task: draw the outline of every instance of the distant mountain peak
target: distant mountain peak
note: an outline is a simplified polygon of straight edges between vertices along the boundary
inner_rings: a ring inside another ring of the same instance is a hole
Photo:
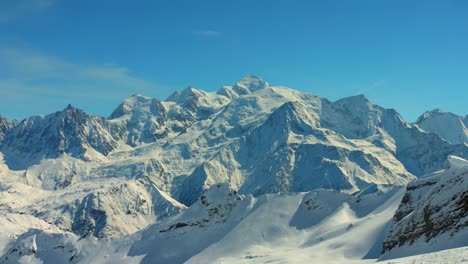
[[[191,86],[188,86],[188,87],[180,91],[176,91],[169,96],[165,101],[172,102],[182,103],[186,101],[190,98],[193,97],[197,97],[201,96],[201,95],[206,92],[197,89]]]
[[[65,109],[43,116],[34,116],[26,119],[14,127],[5,135],[2,146],[2,151],[5,157],[5,161],[11,169],[16,170],[24,169],[34,164],[38,163],[43,159],[50,158],[54,159],[65,153],[71,154],[71,156],[88,160],[92,158],[100,157],[104,156],[117,147],[117,141],[111,136],[108,126],[107,120],[101,117],[96,117],[90,116],[82,110],[74,107],[69,104]]]
[[[56,114],[62,115],[60,114],[66,115],[70,117],[71,116],[77,115],[80,116],[84,116],[88,117],[89,115],[83,110],[79,109],[75,107],[70,104],[69,104],[62,110],[57,112]]]
[[[370,100],[363,94],[359,94],[355,95],[343,98],[336,101],[336,103],[341,102],[359,103],[370,103]]]
[[[416,122],[417,123],[421,121],[430,117],[437,116],[443,116],[443,115],[457,118],[458,117],[456,114],[442,110],[443,109],[435,108],[437,109],[432,109],[434,110],[424,112],[421,116],[419,116]]]
[[[247,75],[243,77],[238,81],[238,83],[243,82],[243,83],[258,82],[264,82],[264,80],[262,78],[255,75]]]
[[[124,100],[125,101],[129,102],[130,101],[142,101],[149,100],[153,99],[153,98],[146,96],[143,95],[139,93],[136,93],[132,95],[131,96]]]
[[[145,96],[142,95],[138,93],[136,93],[131,96],[123,101],[112,113],[109,118],[112,119],[118,118],[125,115],[130,114],[131,112],[138,111],[143,111],[151,104],[159,101],[158,99]]]
[[[253,75],[247,75],[237,82],[232,88],[238,95],[243,95],[245,94],[254,92],[265,88],[270,87],[270,84],[266,82],[261,78]]]
[[[467,119],[463,117],[450,112],[446,112],[439,109],[434,109],[434,110],[426,112],[419,117],[415,123],[418,127],[428,132],[434,133],[438,135],[449,142],[453,144],[459,144],[468,143],[468,136]]]
[[[9,120],[6,118],[0,115],[0,145],[2,141],[5,134],[9,132],[12,128],[18,124],[18,121],[16,120]]]

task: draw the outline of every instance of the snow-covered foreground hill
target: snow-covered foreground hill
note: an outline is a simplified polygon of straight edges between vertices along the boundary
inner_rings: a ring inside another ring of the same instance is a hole
[[[267,194],[257,197],[240,195],[226,185],[218,185],[204,193],[196,203],[179,215],[169,218],[142,231],[129,236],[115,239],[97,239],[90,236],[83,238],[38,224],[35,228],[28,231],[18,229],[18,225],[24,221],[30,222],[34,219],[22,219],[20,215],[8,215],[5,226],[9,232],[23,233],[15,238],[4,238],[3,243],[9,240],[9,244],[3,247],[0,263],[184,263],[374,263],[380,255],[382,248],[382,242],[391,224],[391,220],[405,193],[405,188],[376,189],[356,195],[351,195],[324,189],[299,194]],[[461,248],[456,251],[458,255],[450,257],[455,262],[468,258],[468,248]],[[452,263],[445,258],[436,263]],[[416,259],[425,259],[419,255]]]
[[[99,261],[96,257],[102,257],[101,261],[105,261],[104,255],[112,257],[118,248],[122,263],[131,259],[147,263],[243,263],[248,260],[262,263],[274,260],[281,262],[300,262],[316,260],[335,261],[359,260],[365,257],[378,258],[383,233],[398,206],[405,189],[399,188],[356,196],[323,189],[300,194],[268,194],[257,197],[240,195],[225,185],[213,186],[197,202],[181,214],[154,225],[139,233],[128,237],[111,240],[102,239],[99,243],[90,237],[82,239],[69,233],[57,233],[35,229],[20,235],[12,244],[5,248],[3,256],[0,261],[11,262],[28,258],[37,258],[48,264],[54,261],[74,262],[86,261],[90,254],[95,262]],[[16,215],[7,217],[9,223],[22,220]],[[92,249],[95,243],[102,244],[101,248]]]
[[[122,102],[109,117],[95,117],[71,106],[52,114],[32,117],[19,122],[0,119],[0,263],[32,262],[55,263],[219,263],[312,262],[329,263],[370,262],[458,247],[467,246],[467,169],[468,145],[465,140],[467,119],[439,111],[424,114],[416,124],[407,123],[395,110],[378,107],[361,95],[345,98],[335,102],[280,86],[273,86],[256,76],[247,76],[235,84],[210,93],[192,87],[176,92],[164,101],[136,94]]]

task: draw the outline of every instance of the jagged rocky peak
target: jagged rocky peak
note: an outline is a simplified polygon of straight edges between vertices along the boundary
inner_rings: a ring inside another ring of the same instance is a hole
[[[72,106],[68,105],[65,109],[45,116],[34,116],[26,119],[16,126],[5,136],[2,148],[8,166],[12,169],[25,169],[31,165],[39,163],[43,158],[56,158],[64,153],[68,153],[75,157],[81,158],[85,160],[95,158],[100,155],[106,155],[111,151],[116,148],[117,143],[109,131],[109,125],[106,119],[101,117],[90,116],[83,111]]]
[[[425,131],[434,133],[438,135],[447,141],[452,144],[459,144],[468,143],[468,134],[467,121],[466,117],[459,116],[455,114],[448,112],[443,111],[439,109],[436,109],[432,111],[426,112],[419,117],[416,122],[417,126]]]
[[[86,119],[88,119],[90,116],[82,110],[77,108],[76,108],[70,104],[68,104],[66,108],[61,111],[57,111],[55,114],[58,116],[62,115],[64,117],[62,118],[70,119],[74,117],[80,117]]]
[[[5,135],[6,134],[15,126],[19,123],[18,122],[17,120],[11,120],[11,121],[4,117],[0,115],[0,144],[1,144]]]

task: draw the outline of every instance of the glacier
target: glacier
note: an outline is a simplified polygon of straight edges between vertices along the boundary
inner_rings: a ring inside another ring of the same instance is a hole
[[[213,93],[191,87],[175,92],[164,101],[136,94],[123,101],[108,117],[92,116],[70,105],[52,114],[27,118],[19,122],[0,117],[0,224],[4,231],[0,238],[0,263],[34,262],[125,263],[221,263],[308,262],[321,259],[323,263],[370,263],[460,247],[456,252],[466,252],[466,199],[467,118],[438,110],[425,113],[414,123],[407,122],[393,109],[386,109],[372,103],[362,94],[334,101],[269,83],[250,74],[231,86],[224,86]]]

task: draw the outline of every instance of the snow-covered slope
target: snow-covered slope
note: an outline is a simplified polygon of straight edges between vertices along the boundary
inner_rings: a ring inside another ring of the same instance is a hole
[[[88,237],[82,238],[70,233],[51,229],[46,227],[44,231],[34,229],[19,235],[4,247],[3,254],[0,258],[0,263],[36,262],[101,263],[276,263],[374,263],[382,247],[382,240],[404,193],[404,189],[375,186],[363,192],[351,195],[335,191],[322,189],[304,193],[290,194],[268,194],[257,197],[240,195],[226,185],[216,185],[209,189],[189,208],[180,214],[167,219],[131,236],[111,240]],[[424,263],[429,259],[435,263],[462,263],[468,256],[468,247],[451,250],[449,256],[442,252],[431,254],[427,257],[423,255],[381,263]],[[8,216],[8,223],[23,221],[17,217]],[[39,223],[36,227],[42,228]]]
[[[218,90],[217,94],[226,96],[231,99],[244,95],[260,90],[265,88],[270,87],[270,84],[266,82],[262,79],[256,76],[252,75],[248,75],[243,78],[236,83],[232,86],[225,86]]]
[[[75,262],[85,261],[89,255],[106,255],[116,263],[125,263],[130,260],[146,263],[243,263],[247,262],[262,263],[270,261],[298,263],[303,262],[340,263],[344,261],[360,262],[364,258],[375,258],[376,249],[381,237],[403,194],[402,190],[378,187],[366,193],[352,195],[330,190],[318,190],[306,193],[290,194],[269,194],[258,197],[240,195],[226,185],[215,185],[204,193],[192,206],[178,215],[167,219],[129,237],[111,240],[101,239],[99,243],[89,238],[79,240],[73,235],[66,233],[30,231],[19,237],[13,244],[9,246],[0,260],[10,264],[24,256],[40,260],[65,259]],[[96,258],[95,263],[101,263],[102,259]],[[92,246],[97,244],[96,248],[91,250]],[[363,238],[356,242],[356,237]]]
[[[430,252],[455,247],[468,246],[467,230],[468,224],[468,161],[454,156],[449,156],[447,169],[427,176],[409,184],[401,204],[394,217],[394,222],[389,234],[383,245],[383,258],[393,258]]]
[[[0,201],[0,213],[10,213],[30,215],[54,225],[62,230],[72,232],[82,236],[93,235],[97,237],[112,237],[130,234],[142,229],[151,224],[178,213],[187,208],[173,199],[167,194],[161,191],[147,178],[141,178],[137,180],[127,180],[116,178],[88,180],[71,185],[64,189],[54,191],[50,190],[43,190],[20,183],[12,177],[11,181],[4,180],[1,186]]]
[[[167,119],[167,114],[165,108],[159,100],[143,96],[139,94],[136,94],[125,100],[117,107],[109,117],[112,123],[116,124],[121,135],[129,145],[134,146],[143,143],[153,142],[158,139],[165,137],[168,133],[166,125]]]
[[[118,130],[129,145],[136,146],[142,143],[150,143],[164,138],[173,136],[183,132],[197,121],[204,120],[227,104],[230,100],[224,96],[213,93],[209,93],[189,87],[181,91],[176,91],[163,102],[159,101],[158,99],[146,97],[139,94],[134,95],[126,100],[114,110],[110,117],[111,122],[119,128]]]
[[[420,254],[412,256],[402,258],[394,259],[387,261],[380,261],[376,263],[385,264],[438,264],[445,263],[450,264],[467,263],[468,259],[468,247],[462,247],[446,250],[438,251],[430,253],[424,254]]]
[[[438,135],[426,132],[420,129],[415,125],[407,123],[394,109],[387,109],[374,105],[362,95],[358,95],[342,99],[335,102],[331,102],[322,99],[321,126],[331,129],[348,138],[357,139],[362,139],[366,138],[378,146],[386,149],[392,152],[404,165],[408,171],[415,175],[420,176],[443,168],[445,160],[448,155],[456,155],[462,157],[468,157],[468,146],[464,144],[453,144],[444,140]]]
[[[243,137],[220,150],[214,157],[202,164],[185,182],[179,199],[187,204],[191,204],[203,189],[219,183],[228,183],[241,193],[258,195],[263,193],[286,192],[297,192],[320,188],[327,188],[352,192],[362,189],[373,183],[402,185],[413,178],[390,152],[377,148],[366,141],[351,141],[327,129],[320,128],[317,118],[308,111],[306,107],[297,102],[289,102],[276,109],[261,126],[249,132]]]
[[[123,101],[108,118],[94,117],[70,106],[54,114],[28,118],[19,124],[3,121],[4,142],[0,154],[0,216],[9,216],[8,226],[19,225],[6,240],[22,250],[3,254],[13,262],[25,257],[17,252],[28,252],[32,260],[71,259],[77,262],[90,262],[89,255],[104,259],[106,254],[117,262],[132,261],[154,262],[165,261],[203,263],[212,258],[224,262],[264,262],[274,260],[311,261],[323,258],[330,261],[362,261],[362,257],[379,258],[385,231],[403,193],[397,193],[397,189],[419,176],[445,168],[448,155],[468,158],[468,143],[456,144],[415,124],[408,124],[394,109],[385,109],[373,104],[362,95],[344,98],[335,102],[281,86],[273,86],[256,76],[247,76],[231,86],[225,86],[215,92],[206,92],[192,87],[176,92],[163,101],[137,94]],[[256,231],[246,241],[243,235],[253,226]],[[369,239],[356,242],[350,238],[363,236]],[[38,254],[29,250],[36,240]],[[261,222],[255,219],[269,219]]]
[[[468,119],[465,117],[458,116],[452,113],[444,112],[439,109],[427,112],[420,116],[416,122],[417,126],[426,131],[434,133],[438,135],[449,142],[453,144],[459,144],[468,143],[468,131],[467,124]]]

